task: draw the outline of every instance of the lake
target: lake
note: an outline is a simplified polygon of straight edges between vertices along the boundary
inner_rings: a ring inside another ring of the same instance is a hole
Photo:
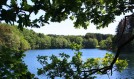
[[[63,52],[70,55],[71,56],[75,55],[74,54],[74,51],[70,49],[47,49],[43,50],[30,50],[25,52],[26,55],[23,60],[24,61],[27,66],[28,64],[28,69],[31,73],[36,74],[36,78],[37,77],[40,79],[44,79],[48,78],[43,75],[39,76],[37,74],[37,68],[41,68],[42,67],[38,61],[37,62],[37,57],[38,55],[43,56],[51,56],[52,54],[57,56],[60,54],[58,53],[63,53]],[[112,76],[110,76],[110,79],[126,79],[126,78],[130,79],[134,79],[134,54],[132,53],[130,54],[121,54],[120,57],[122,59],[127,59],[128,61],[128,68],[121,73],[114,71]],[[106,50],[92,49],[83,49],[79,51],[83,52],[82,57],[83,60],[86,60],[88,58],[95,58],[100,57],[100,58],[104,57],[107,52],[109,53],[113,53],[111,52]],[[97,78],[95,79],[109,79],[107,75],[97,75]]]

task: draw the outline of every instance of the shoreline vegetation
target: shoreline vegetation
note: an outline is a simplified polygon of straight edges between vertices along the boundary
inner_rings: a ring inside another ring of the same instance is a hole
[[[27,70],[27,66],[21,61],[24,56],[24,51],[30,49],[46,49],[51,48],[51,49],[55,48],[59,49],[60,48],[70,48],[71,44],[74,44],[74,49],[78,52],[72,58],[71,62],[66,61],[70,56],[64,54],[60,54],[62,59],[60,59],[56,56],[53,55],[49,57],[52,61],[51,63],[46,62],[48,61],[46,56],[42,56],[38,57],[39,62],[44,66],[42,69],[38,70],[38,75],[44,74],[44,73],[48,76],[53,79],[58,76],[62,78],[63,77],[67,79],[71,78],[72,79],[94,79],[96,74],[108,74],[108,71],[110,71],[112,76],[112,68],[118,68],[114,69],[120,72],[126,68],[128,64],[126,60],[120,60],[118,59],[120,52],[125,51],[134,51],[134,41],[132,41],[134,38],[133,31],[134,27],[134,12],[133,14],[134,6],[134,0],[116,0],[118,1],[113,0],[109,1],[103,0],[50,0],[19,0],[21,1],[15,0],[2,0],[0,4],[1,9],[0,10],[0,23],[8,23],[6,24],[0,24],[0,61],[0,78],[3,79],[7,78],[8,79],[33,79],[34,74],[32,74]],[[114,23],[116,19],[116,16],[120,16],[120,15],[124,14],[124,19],[119,22],[119,27],[117,27],[116,34],[115,36],[109,35],[105,35],[93,33],[88,33],[84,36],[73,36],[51,35],[45,35],[41,33],[36,33],[32,30],[23,29],[25,27],[34,27],[38,28],[52,22],[56,22],[60,23],[61,22],[70,19],[73,23],[75,28],[81,28],[87,29],[87,28],[91,22],[98,28],[107,28],[110,23]],[[118,51],[117,52],[114,58],[112,54],[106,54],[102,60],[97,58],[97,59],[89,59],[83,63],[81,59],[82,54],[79,50],[80,45],[84,48],[95,48],[100,46],[100,49],[106,49]],[[10,26],[15,24],[18,26]],[[20,29],[22,30],[17,30],[17,28]],[[8,26],[7,24],[12,24]],[[75,68],[75,71],[72,69]],[[73,67],[72,65],[73,62]]]
[[[15,69],[14,74],[20,73],[18,74],[20,75],[15,75],[16,78],[21,77],[29,76],[29,78],[33,78],[35,75],[36,74],[31,74],[27,69],[27,67],[24,62],[23,63],[21,58],[25,57],[24,56],[24,52],[22,51],[25,51],[29,49],[56,49],[71,48],[77,51],[78,52],[74,54],[76,55],[72,57],[72,60],[78,72],[75,72],[74,70],[74,74],[76,73],[81,73],[78,75],[78,79],[80,76],[82,79],[83,72],[86,72],[80,69],[82,68],[79,67],[84,67],[85,69],[83,70],[86,70],[88,63],[89,63],[90,66],[94,68],[98,67],[100,64],[96,64],[95,66],[96,60],[97,62],[104,60],[109,60],[105,63],[101,63],[104,68],[110,64],[107,64],[112,62],[111,61],[113,58],[112,54],[106,54],[106,55],[103,60],[97,59],[90,59],[84,62],[86,63],[84,65],[81,61],[82,52],[78,51],[82,48],[87,48],[85,49],[93,48],[108,49],[112,49],[112,42],[113,36],[111,35],[106,35],[94,33],[88,33],[84,36],[74,36],[52,35],[46,35],[39,33],[37,33],[32,30],[30,30],[23,28],[23,30],[19,30],[16,26],[12,26],[7,24],[0,24],[0,47],[3,46],[7,48],[9,48],[2,51],[2,53],[6,53],[3,51],[7,51],[7,53],[9,53],[9,51],[14,50],[14,51],[10,53],[12,54],[2,54],[6,56],[4,57],[4,56],[1,57],[7,58],[11,57],[10,58],[10,59],[15,58],[14,60],[9,60],[13,66],[13,68],[11,64],[10,70]],[[55,71],[55,64],[53,64],[56,60],[54,59],[58,59],[57,56],[52,55],[52,56],[49,57],[53,59],[52,60],[49,67],[49,64],[46,64],[45,68],[50,67],[50,69],[46,70],[48,69],[41,70],[43,69],[38,69],[38,75],[40,75],[44,73],[43,71],[50,73],[51,73],[51,66],[53,71],[53,66]],[[64,64],[72,65],[71,62],[68,62],[66,61],[69,55],[62,53],[63,54],[59,54],[63,60],[58,60],[58,61],[57,64],[62,67],[63,67],[63,70],[69,68],[64,68]],[[119,72],[127,67],[127,61],[123,60],[118,60],[119,62],[114,63],[118,66],[119,65]],[[40,63],[41,64],[45,64],[39,61],[47,62],[46,56],[39,56],[37,58]],[[94,76],[92,77],[93,72],[92,74],[90,74],[88,73],[86,74],[90,76],[85,76],[83,77],[85,78],[94,78]],[[20,70],[20,65],[21,66],[23,70],[24,67],[24,71]],[[61,71],[58,75],[58,77],[61,73],[65,71]],[[121,65],[120,64],[123,62],[125,62],[125,64]],[[69,66],[71,70],[73,73],[71,66]],[[93,64],[91,64],[88,62],[94,61],[91,63]],[[7,68],[4,68],[4,70],[5,72]],[[68,72],[64,72],[67,74],[68,74]],[[48,73],[48,76],[51,76],[51,74],[49,75]],[[63,65],[62,63],[61,63],[58,62],[63,62]],[[11,75],[13,74],[9,74],[9,76]],[[73,76],[74,77],[76,75],[73,75]],[[7,55],[9,56],[7,57],[6,55]],[[3,62],[6,63],[6,61]],[[79,65],[80,63],[81,65],[81,66]],[[9,73],[11,72],[9,71],[8,71]],[[13,52],[16,51],[15,53]],[[96,73],[97,71],[94,72]],[[56,74],[55,77],[57,76]],[[19,58],[19,62],[18,60]],[[16,69],[14,68],[18,68]],[[7,75],[6,73],[5,75]],[[64,76],[63,74],[62,76]],[[82,46],[84,47],[81,47]],[[14,61],[15,60],[17,61]],[[110,59],[110,62],[109,61]],[[100,68],[101,70],[101,67]],[[57,71],[56,72],[57,74]],[[69,76],[68,77],[69,79]]]
[[[6,24],[0,24],[0,33],[1,31],[0,39],[1,37],[0,41],[0,45],[2,45],[7,46],[16,50],[20,50],[37,49],[63,49],[70,48],[70,44],[72,43],[76,43],[84,47],[81,48],[88,49],[95,48],[106,49],[110,48],[112,45],[112,41],[113,35],[107,34],[103,35],[105,34],[93,33],[88,33],[84,36],[77,35],[79,36],[70,35],[66,36],[62,35],[54,35],[48,34],[50,35],[45,35],[42,33],[37,33],[32,30],[30,30],[23,28],[23,30],[19,30],[17,27]]]
[[[46,35],[42,33],[37,33],[32,30],[31,30],[24,28],[23,29],[23,30],[18,29],[16,26],[12,26],[8,24],[2,23],[0,25],[0,46],[5,46],[10,48],[14,50],[23,51],[37,49],[70,49],[70,45],[73,43],[76,43],[82,46],[82,49],[90,49],[97,48],[103,50],[109,50],[115,52],[116,50],[116,46],[117,44],[115,42],[116,36],[109,34],[90,33],[87,33],[87,34],[83,36],[79,35],[76,36],[72,35],[51,35],[53,34]],[[133,49],[134,45],[133,40],[132,42],[125,46],[122,50],[123,54],[125,52],[130,53],[134,51]]]

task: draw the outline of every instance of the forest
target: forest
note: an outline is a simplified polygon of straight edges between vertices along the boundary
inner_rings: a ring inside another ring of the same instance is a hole
[[[113,67],[118,69],[115,69],[120,72],[126,68],[128,64],[126,60],[120,60],[119,57],[122,51],[126,51],[128,49],[133,52],[134,42],[133,43],[134,35],[133,29],[134,13],[134,0],[96,0],[2,0],[0,3],[0,23],[8,23],[6,24],[0,24],[0,78],[5,79],[33,79],[34,75],[29,72],[26,64],[21,60],[24,56],[24,51],[31,49],[53,49],[66,48],[70,48],[71,43],[73,43],[72,48],[77,51],[70,62],[66,60],[71,56],[64,54],[60,54],[61,59],[53,55],[49,57],[52,61],[51,63],[46,62],[48,61],[46,56],[42,56],[38,57],[38,61],[43,65],[43,69],[39,69],[38,74],[40,75],[45,73],[50,76],[50,78],[54,79],[56,76],[61,77],[68,79],[72,78],[73,79],[93,79],[96,77],[91,77],[97,74],[108,74],[108,71],[110,71],[112,76]],[[111,35],[96,34],[92,33],[88,33],[84,36],[74,36],[52,35],[45,35],[40,33],[36,33],[32,30],[25,29],[25,27],[34,27],[38,28],[43,26],[52,22],[57,22],[59,23],[69,19],[74,23],[74,27],[77,28],[83,27],[81,28],[87,29],[92,22],[98,29],[108,27],[109,24],[115,22],[116,17],[121,15],[125,15],[123,20],[119,24],[116,31],[117,33],[115,36]],[[80,52],[80,44],[84,48],[97,48],[111,50],[112,48],[116,53],[114,57],[112,54],[106,54],[103,59],[97,58],[90,58],[86,61],[82,61],[81,56],[82,58],[82,52]],[[77,70],[75,72],[72,67],[73,67]],[[125,14],[129,13],[129,15]]]
[[[103,58],[90,58],[86,61],[82,61],[81,59],[82,55],[82,52],[78,51],[82,48],[85,49],[91,49],[96,48],[108,50],[112,51],[113,50],[112,45],[113,47],[113,42],[112,42],[115,37],[113,35],[107,34],[89,33],[88,33],[84,36],[76,36],[70,35],[66,36],[62,35],[45,35],[41,33],[37,33],[32,30],[29,30],[25,28],[21,29],[18,29],[17,26],[13,26],[8,24],[2,23],[4,24],[0,24],[0,44],[2,56],[1,60],[8,60],[6,61],[2,61],[1,65],[3,65],[2,71],[3,69],[2,75],[1,73],[2,78],[6,78],[5,75],[9,77],[10,78],[17,78],[19,77],[30,78],[30,79],[34,77],[34,74],[32,74],[28,71],[27,70],[27,65],[26,67],[25,63],[22,63],[22,59],[20,59],[24,57],[24,51],[32,49],[73,49],[77,51],[77,53],[72,57],[72,61],[70,61],[68,62],[69,55],[62,53],[59,54],[60,58],[61,56],[61,60],[56,56],[54,55],[50,56],[52,62],[48,64],[48,58],[45,56],[38,56],[37,59],[38,60],[40,64],[44,64],[44,69],[38,69],[38,75],[45,74],[43,73],[47,72],[46,74],[52,78],[51,71],[51,70],[55,70],[53,73],[55,74],[54,77],[61,76],[59,77],[71,78],[69,77],[76,78],[74,77],[87,78],[92,78],[94,79],[94,76],[88,74],[91,72],[85,74],[86,76],[79,76],[82,75],[87,69],[90,71],[89,69],[100,67],[100,68],[105,66],[109,64],[114,56],[111,54],[106,53],[106,56]],[[118,63],[117,61],[115,64],[117,68],[117,71],[120,71],[126,68],[127,64],[127,62],[123,60],[118,59]],[[74,66],[78,71],[79,75],[74,75],[78,72],[73,72],[73,71],[70,65]],[[64,70],[58,73],[57,74],[57,70],[59,70],[59,69]],[[63,71],[66,75],[60,75]],[[10,73],[10,70],[15,71],[12,73]],[[61,66],[63,68],[59,68],[57,65]],[[83,67],[83,69],[79,68],[76,67],[80,67],[79,66]],[[64,72],[66,68],[68,72]],[[5,71],[7,70],[8,67],[9,69],[9,71]],[[121,65],[122,62],[124,62],[125,63]],[[6,66],[4,66],[5,63],[7,63]],[[21,68],[16,68],[18,67],[23,67]],[[69,74],[70,72],[70,70],[72,74]],[[8,58],[9,60],[5,59]],[[91,73],[94,74],[94,72]],[[17,74],[15,75],[12,74]],[[69,68],[69,72],[68,70]]]
[[[16,50],[20,50],[37,49],[57,49],[70,48],[70,44],[72,43],[76,43],[81,45],[83,49],[84,48],[89,49],[94,48],[105,49],[115,51],[116,49],[116,41],[117,35],[106,34],[92,33],[88,33],[83,36],[79,35],[80,36],[68,35],[69,36],[61,35],[50,35],[52,34],[46,35],[42,33],[37,33],[32,30],[29,30],[25,28],[23,28],[23,30],[17,28],[17,26],[13,26],[8,24],[1,23],[0,26],[0,34],[1,32],[0,39],[0,45],[4,45],[8,47],[12,48]],[[122,51],[127,52],[133,52],[134,50],[134,45],[133,41],[129,43],[122,49]],[[130,49],[128,51],[128,48],[132,48]],[[117,33],[119,33],[118,30]]]
[[[102,34],[92,33],[88,33],[84,36],[76,36],[70,35],[66,36],[62,35],[45,35],[41,33],[37,33],[32,30],[30,30],[23,28],[23,30],[18,29],[16,26],[12,26],[7,24],[0,24],[0,33],[1,31],[0,39],[1,37],[0,42],[1,46],[2,44],[9,47],[15,49],[15,50],[19,50],[36,49],[57,49],[70,48],[70,44],[72,43],[76,43],[82,45],[80,46],[84,46],[81,48],[96,48],[107,49],[112,50],[109,48],[112,48],[112,41],[113,35],[107,34],[106,35]]]

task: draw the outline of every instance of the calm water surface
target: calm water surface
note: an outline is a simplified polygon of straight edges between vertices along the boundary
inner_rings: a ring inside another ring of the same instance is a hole
[[[26,56],[23,58],[25,59],[23,59],[26,64],[27,66],[28,64],[28,68],[31,73],[36,74],[36,78],[37,77],[40,79],[44,79],[48,78],[43,75],[39,76],[37,74],[37,68],[41,68],[42,67],[38,61],[37,62],[37,57],[38,55],[43,56],[51,56],[52,54],[58,56],[59,53],[63,53],[63,52],[70,55],[71,56],[75,55],[74,54],[74,53],[75,52],[70,49],[48,49],[46,50],[30,50],[25,52]],[[127,59],[129,64],[127,69],[125,70],[121,73],[114,71],[112,76],[110,76],[110,79],[126,79],[126,78],[130,79],[134,79],[134,54],[121,54],[121,59]],[[82,57],[83,60],[86,60],[88,58],[104,57],[107,52],[112,53],[112,52],[104,50],[94,49],[82,49],[81,52],[83,52]],[[107,75],[98,75],[96,79],[109,79]]]

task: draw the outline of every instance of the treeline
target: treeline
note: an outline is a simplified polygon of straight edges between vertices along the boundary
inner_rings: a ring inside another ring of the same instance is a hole
[[[117,48],[117,46],[121,46],[122,45],[127,41],[129,40],[129,43],[126,43],[128,44],[124,46],[121,50],[122,53],[127,53],[127,52],[131,53],[134,52],[134,40],[131,41],[131,43],[129,39],[131,38],[132,39],[133,34],[134,36],[134,20],[133,16],[128,16],[130,17],[126,17],[120,21],[117,27],[116,31],[116,35],[114,36],[113,43],[113,49],[116,50]]]
[[[26,40],[24,36],[17,28],[18,27],[13,27],[9,25],[5,24],[0,24],[0,47],[4,46],[12,49],[13,50],[26,50],[31,48],[30,45],[30,43]]]
[[[70,35],[66,36],[62,35],[45,35],[41,33],[37,33],[32,30],[25,29],[25,28],[22,30],[17,29],[17,27],[13,27],[9,25],[5,24],[0,24],[0,45],[10,46],[8,47],[18,50],[36,49],[47,49],[64,48],[70,48],[70,44],[72,43],[76,43],[79,44],[83,46],[83,48],[94,48],[98,47],[102,49],[108,49],[112,47],[112,40],[113,36],[111,35],[107,35],[109,34],[105,35],[96,33],[88,33],[84,36],[76,36]]]

